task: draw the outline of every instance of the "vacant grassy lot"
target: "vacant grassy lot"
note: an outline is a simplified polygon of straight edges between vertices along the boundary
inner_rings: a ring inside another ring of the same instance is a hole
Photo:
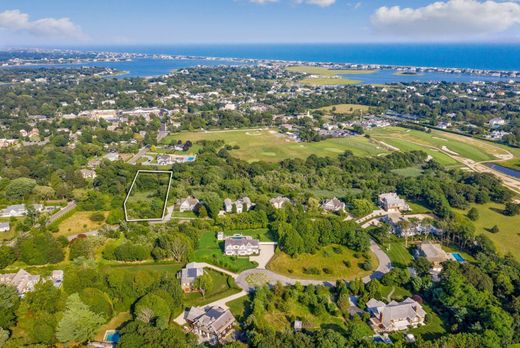
[[[102,227],[106,223],[103,221],[92,221],[90,218],[92,215],[100,212],[90,211],[77,211],[72,215],[62,221],[59,225],[59,229],[55,236],[68,236],[87,232],[91,231],[96,230]],[[105,220],[108,215],[108,212],[101,212],[105,216]]]
[[[392,265],[402,267],[408,266],[412,261],[413,257],[405,246],[404,240],[402,241],[392,242],[384,244],[383,249],[389,257],[392,263]]]
[[[234,257],[226,256],[223,251],[223,247],[219,245],[224,243],[218,241],[214,232],[208,231],[202,235],[199,241],[199,246],[194,252],[190,260],[190,261],[205,262],[227,269],[233,272],[240,272],[246,269],[255,268],[257,264],[249,261],[249,257]]]
[[[370,251],[369,254],[372,269],[367,271],[360,268],[360,264],[366,261],[361,255],[355,256],[355,252],[343,246],[335,245],[332,245],[321,248],[316,254],[301,254],[294,258],[282,252],[277,253],[269,263],[267,268],[273,271],[293,278],[308,279],[324,279],[331,280],[344,279],[351,280],[357,278],[361,278],[370,274],[378,265],[377,258]]]
[[[350,114],[356,111],[367,112],[369,108],[369,107],[365,105],[355,104],[336,104],[338,105],[333,105],[324,107],[317,109],[327,113],[346,114]]]
[[[479,219],[474,222],[478,234],[479,233],[484,234],[492,240],[497,248],[498,251],[502,253],[512,253],[518,261],[520,258],[520,253],[518,252],[520,249],[520,216],[513,216],[515,217],[506,216],[501,213],[504,208],[504,205],[495,203],[490,203],[482,205],[472,205],[479,211]],[[499,233],[492,233],[488,230],[496,224],[499,228]]]
[[[335,157],[347,150],[352,151],[355,155],[364,156],[372,156],[387,153],[387,151],[370,142],[369,139],[359,136],[343,138],[328,139],[320,142],[306,143],[299,143],[272,129],[262,129],[260,130],[238,130],[216,131],[194,132],[185,132],[174,134],[169,137],[165,138],[164,142],[168,142],[168,138],[185,140],[190,140],[193,142],[200,140],[223,140],[226,144],[233,145],[238,145],[240,149],[229,151],[232,155],[248,162],[260,161],[277,162],[283,159],[292,158],[299,158],[304,159],[313,154],[320,156],[324,156]]]
[[[166,172],[155,172],[153,173],[145,172],[138,173],[131,191],[126,202],[126,206],[127,214],[129,219],[157,219],[162,218],[166,202],[165,201],[169,186],[170,174]]]

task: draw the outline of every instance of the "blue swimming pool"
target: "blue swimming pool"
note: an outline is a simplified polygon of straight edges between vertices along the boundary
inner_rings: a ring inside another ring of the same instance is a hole
[[[121,337],[118,331],[114,330],[110,330],[105,332],[105,341],[111,343],[118,343]]]
[[[452,253],[452,255],[455,259],[456,261],[461,263],[465,261],[463,257],[462,257],[460,253]]]

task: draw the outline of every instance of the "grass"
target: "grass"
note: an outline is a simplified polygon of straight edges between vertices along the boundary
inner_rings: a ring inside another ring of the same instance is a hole
[[[301,254],[295,257],[292,257],[282,252],[278,252],[268,264],[267,268],[273,271],[293,278],[306,279],[321,279],[332,280],[343,279],[350,280],[363,277],[371,274],[372,270],[377,268],[378,264],[377,258],[370,251],[369,253],[372,269],[367,271],[361,269],[359,265],[366,260],[360,254],[357,258],[355,252],[343,246],[335,245],[331,245],[322,248],[314,254]],[[310,268],[315,268],[319,270],[319,274],[309,274]],[[345,264],[346,260],[350,262],[350,268]],[[328,274],[324,269],[328,269]]]
[[[357,84],[361,82],[360,80],[344,79],[345,78],[333,77],[322,77],[318,78],[307,78],[303,79],[298,83],[305,85],[325,86],[336,85],[346,85]]]
[[[334,76],[344,74],[356,75],[359,74],[371,74],[376,72],[376,70],[366,70],[344,69],[339,70],[337,69],[329,69],[321,67],[303,66],[292,66],[287,68],[288,71],[304,73],[316,75],[327,76]]]
[[[382,285],[382,290],[381,294],[385,300],[385,301],[389,301],[388,300],[389,295],[391,300],[401,301],[408,297],[411,297],[412,295],[409,291],[401,287],[397,286],[386,286]]]
[[[65,219],[59,224],[58,231],[55,236],[68,236],[87,232],[97,230],[102,227],[106,223],[103,221],[93,221],[89,218],[94,214],[99,212],[93,211],[76,211],[75,213]],[[106,219],[107,215],[108,217],[108,212],[102,212]]]
[[[198,292],[194,292],[184,295],[184,303],[187,307],[196,306],[201,306],[232,295],[241,291],[236,285],[232,278],[219,272],[210,269],[206,269],[204,271],[210,275],[213,281],[213,285],[212,289],[205,294],[205,296]]]
[[[416,337],[419,336],[426,340],[430,340],[438,338],[446,333],[446,329],[444,328],[444,324],[441,318],[426,304],[422,304],[423,309],[427,312],[427,324],[419,327],[408,330],[407,332],[414,334]]]
[[[241,234],[245,236],[251,236],[256,239],[257,239],[261,242],[271,242],[275,241],[274,237],[271,232],[271,231],[266,228],[262,229],[252,229],[240,230],[224,231],[225,236],[231,236],[234,234]]]
[[[131,219],[155,219],[162,218],[164,210],[166,197],[169,187],[170,173],[160,173],[138,172],[138,173],[131,191],[128,195],[126,203],[125,202],[128,218]]]
[[[476,204],[471,206],[478,210],[479,214],[479,218],[477,221],[473,222],[476,228],[476,232],[479,234],[484,234],[492,240],[500,253],[504,254],[508,253],[512,253],[515,258],[520,261],[520,253],[517,251],[520,250],[520,231],[518,226],[520,226],[520,215],[514,216],[506,216],[501,213],[504,208],[504,205],[496,203],[486,203],[488,204],[480,205]],[[492,233],[487,231],[496,224],[499,228],[499,233]],[[468,211],[458,211],[465,214]]]
[[[248,306],[250,301],[249,296],[244,296],[239,298],[232,301],[226,303],[232,313],[239,321],[247,315],[249,307]]]
[[[385,149],[379,148],[376,144],[372,144],[367,138],[360,136],[328,139],[320,142],[304,143],[300,143],[293,140],[273,129],[262,129],[260,130],[236,130],[193,132],[185,132],[177,133],[165,138],[163,142],[167,143],[172,139],[190,140],[193,142],[200,140],[222,140],[229,145],[237,145],[241,148],[235,150],[231,150],[230,153],[237,158],[250,162],[260,161],[275,162],[289,158],[296,158],[305,159],[312,154],[322,157],[335,157],[347,150],[352,151],[355,155],[362,156],[374,156],[387,153]]]
[[[412,262],[413,258],[412,256],[404,244],[404,241],[394,241],[396,242],[385,243],[383,248],[386,253],[389,257],[392,263],[392,265],[400,267],[406,267]]]
[[[404,177],[417,177],[421,175],[423,171],[422,170],[421,168],[413,166],[413,167],[402,168],[398,169],[390,170],[394,173]]]
[[[116,268],[128,271],[137,271],[160,272],[170,272],[175,274],[184,266],[179,263],[169,262],[171,263],[155,263],[135,264],[111,265],[110,268]]]
[[[105,332],[108,330],[114,330],[121,326],[121,324],[122,324],[128,321],[132,318],[131,314],[128,312],[120,312],[115,316],[107,323],[100,327],[95,336],[95,340],[101,342],[104,338]]]
[[[495,160],[511,152],[507,149],[488,142],[451,133],[434,130],[430,133],[396,127],[385,127],[373,129],[367,132],[377,140],[383,141],[397,147],[403,151],[412,150],[423,150],[445,165],[449,165],[456,161],[446,154],[441,152],[443,147],[463,157],[476,161],[484,161]]]
[[[190,261],[205,262],[219,266],[233,272],[240,272],[247,269],[255,268],[257,264],[254,262],[249,261],[249,257],[234,257],[225,255],[217,240],[215,233],[211,231],[206,231],[201,237],[199,241],[199,245],[190,259]]]
[[[355,104],[336,104],[338,105],[333,105],[324,107],[317,109],[327,113],[344,114],[350,114],[356,111],[367,112],[369,108],[369,107],[365,105]]]

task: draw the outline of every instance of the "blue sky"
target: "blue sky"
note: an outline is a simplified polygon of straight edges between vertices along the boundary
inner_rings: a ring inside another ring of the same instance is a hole
[[[339,42],[402,42],[463,41],[520,42],[520,5],[519,1],[442,0],[438,2],[424,0],[402,1],[363,0],[359,1],[341,0],[150,0],[146,1],[118,0],[0,0],[0,46],[139,44],[210,43],[220,43]]]

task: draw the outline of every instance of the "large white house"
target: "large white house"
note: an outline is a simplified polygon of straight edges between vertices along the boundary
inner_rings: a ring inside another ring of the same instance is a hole
[[[245,196],[245,197],[235,200],[237,201],[233,201],[227,197],[224,201],[224,209],[226,213],[230,213],[233,212],[233,207],[236,207],[236,212],[239,213],[245,212],[250,210],[255,206],[252,202],[249,197]]]
[[[426,313],[420,304],[411,298],[408,298],[401,302],[392,301],[386,304],[373,298],[366,303],[368,312],[371,313],[370,324],[376,332],[389,332],[405,330],[409,328],[424,325]]]
[[[41,281],[42,277],[39,275],[33,275],[29,273],[23,269],[21,269],[16,273],[0,274],[0,284],[4,284],[9,285],[15,287],[20,297],[22,297],[28,292],[33,291],[37,283]],[[49,280],[53,282],[54,286],[60,287],[63,281],[64,274],[62,270],[54,270],[49,278],[42,279],[44,280]]]
[[[337,212],[340,211],[344,210],[346,205],[337,198],[333,197],[332,199],[328,200],[326,200],[321,204],[321,208],[327,211]]]
[[[291,204],[291,202],[287,197],[279,196],[271,199],[270,202],[272,206],[276,209],[281,209],[286,204]]]
[[[225,254],[229,256],[245,256],[256,255],[260,253],[259,245],[259,241],[254,239],[250,236],[244,236],[239,234],[235,234],[235,235],[225,238]]]
[[[0,210],[0,217],[20,217],[26,215],[28,212],[27,206],[24,204],[16,204],[18,205],[13,205],[9,206],[2,210]],[[44,209],[43,205],[39,204],[33,204],[33,208],[38,212],[42,212]]]
[[[398,211],[409,211],[410,209],[409,205],[405,202],[405,200],[400,198],[395,192],[390,192],[392,193],[384,193],[380,195],[379,196],[379,202],[383,209],[387,211],[397,210]]]
[[[191,331],[198,336],[199,344],[206,342],[210,344],[214,345],[221,341],[232,329],[236,321],[230,310],[215,306],[209,306],[205,307],[191,307],[184,316],[187,322],[191,327]]]
[[[192,196],[186,197],[188,198],[183,199],[178,202],[180,212],[193,211],[195,211],[200,202],[198,199]]]

